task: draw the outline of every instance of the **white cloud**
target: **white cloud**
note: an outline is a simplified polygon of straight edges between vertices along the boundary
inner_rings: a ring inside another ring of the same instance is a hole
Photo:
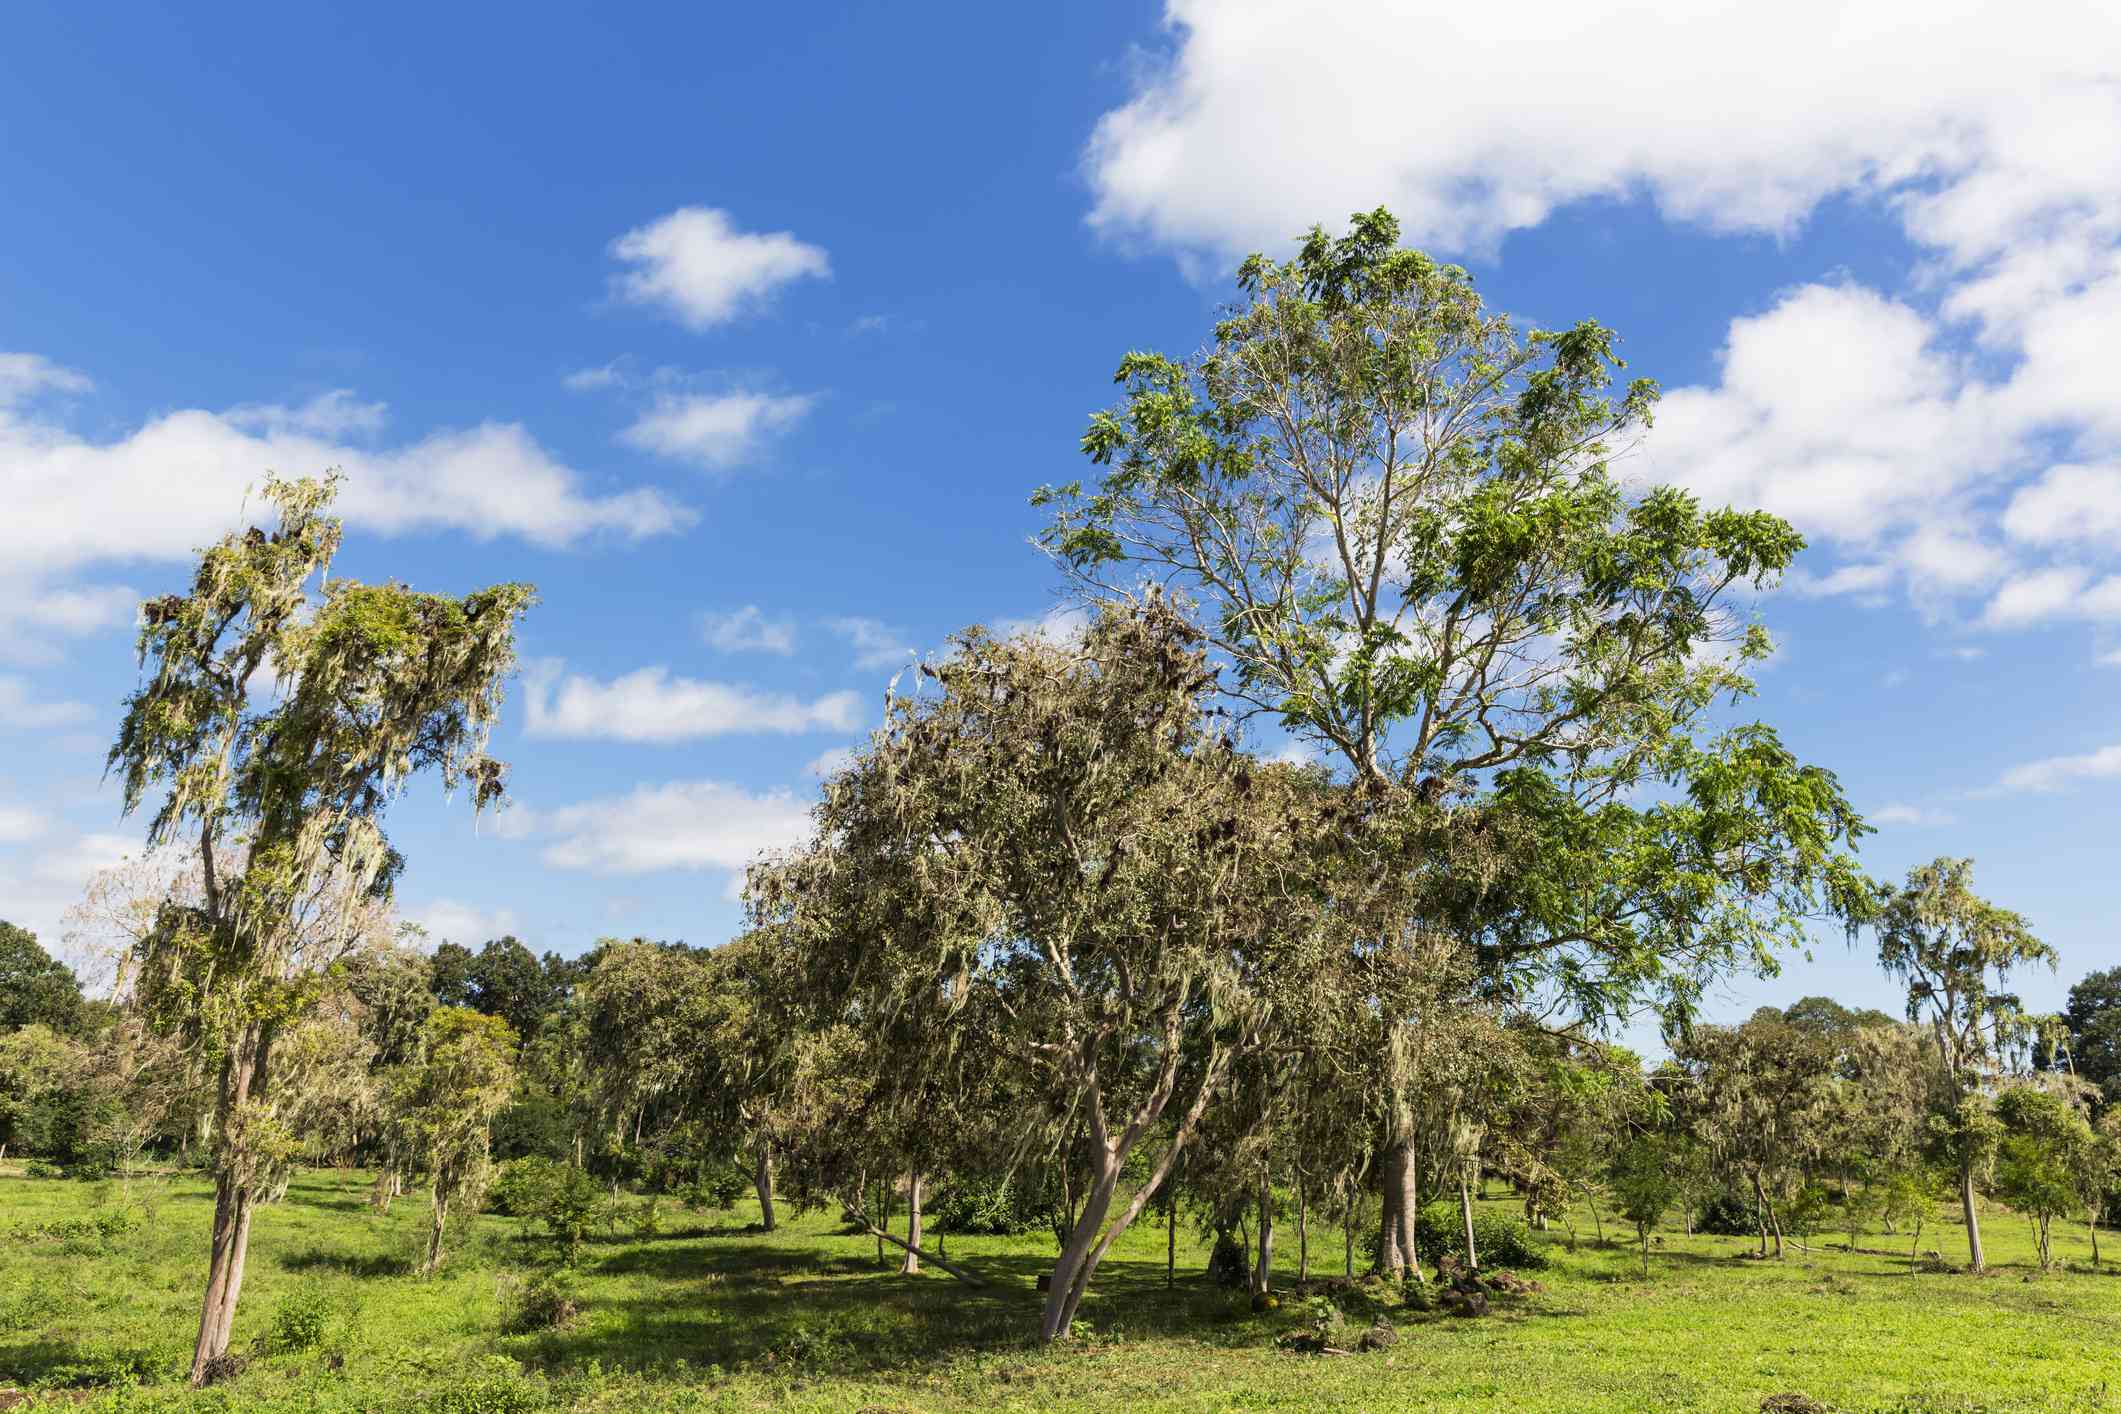
[[[120,585],[90,583],[52,589],[32,582],[16,583],[0,577],[0,661],[37,665],[52,663],[61,656],[52,639],[78,636],[132,621],[140,598],[137,592]]]
[[[2015,628],[2056,620],[2113,621],[2121,618],[2121,574],[2097,579],[2084,567],[2063,565],[2022,573],[2005,582],[1989,602],[1982,619],[1990,627]]]
[[[831,627],[851,644],[855,651],[854,667],[865,670],[902,664],[914,657],[917,651],[906,641],[907,635],[877,619],[859,616],[846,616],[831,621]]]
[[[644,743],[669,743],[736,733],[797,734],[814,731],[852,731],[861,725],[860,699],[854,692],[834,692],[809,701],[744,686],[672,676],[665,666],[643,668],[606,682],[576,674],[561,675],[549,664],[525,675],[529,735],[536,737],[606,739]]]
[[[768,437],[789,430],[806,415],[816,400],[813,395],[772,395],[756,393],[662,395],[619,436],[629,444],[670,459],[687,461],[708,469],[724,469],[751,459]]]
[[[1957,824],[1956,817],[1945,811],[1904,803],[1893,803],[1885,806],[1866,817],[1869,823],[1880,826],[1937,827]]]
[[[535,832],[555,838],[541,853],[548,866],[606,874],[636,874],[667,870],[742,870],[762,852],[792,847],[810,836],[810,803],[785,790],[754,793],[735,785],[709,780],[643,784],[626,795],[596,799],[534,814]]]
[[[822,779],[835,775],[853,763],[858,753],[851,747],[837,747],[828,750],[805,764],[804,773],[809,776]]]
[[[2047,792],[2058,791],[2075,782],[2121,776],[2121,745],[2111,745],[2088,753],[2048,757],[2011,768],[2000,779],[1997,790]]]
[[[443,942],[453,942],[475,950],[486,942],[505,936],[521,936],[522,926],[519,915],[509,908],[483,909],[451,898],[437,898],[402,911],[405,917],[425,930],[427,947],[431,948]]]
[[[657,307],[695,331],[725,323],[762,304],[778,289],[800,278],[830,276],[830,265],[825,250],[801,241],[790,232],[750,233],[738,231],[725,211],[702,207],[686,207],[618,237],[609,248],[612,256],[632,268],[612,278],[614,291],[627,301]]]
[[[80,902],[89,880],[96,874],[142,852],[139,838],[108,832],[89,832],[54,841],[47,827],[15,843],[41,838],[52,841],[46,847],[26,854],[0,855],[0,916],[32,931],[56,955],[60,954],[68,910]]]
[[[1034,618],[1006,618],[997,620],[993,626],[994,632],[1003,637],[1030,636],[1061,646],[1072,645],[1080,641],[1090,625],[1090,617],[1087,611],[1076,605],[1059,605]]]
[[[622,385],[628,376],[622,371],[618,360],[604,365],[584,368],[569,373],[563,377],[562,384],[568,391],[581,392],[598,391]]]
[[[0,803],[0,844],[15,844],[28,842],[44,836],[51,830],[51,821],[42,813],[29,807]]]
[[[255,490],[270,469],[294,475],[339,468],[347,477],[337,508],[352,526],[388,534],[449,530],[483,541],[510,535],[557,547],[600,532],[635,537],[664,533],[690,522],[692,514],[650,488],[596,495],[576,472],[555,460],[520,425],[496,423],[439,432],[393,447],[359,447],[292,429],[300,413],[278,422],[252,407],[239,415],[190,410],[168,413],[111,442],[86,440],[56,423],[0,411],[0,521],[0,563],[22,578],[50,578],[99,562],[182,559],[258,511]]]
[[[1923,9],[1804,0],[1770,8],[1727,1],[1647,8],[1617,0],[1538,0],[1512,9],[1506,34],[1491,11],[1433,0],[1282,6],[1235,0],[1168,0],[1172,52],[1146,69],[1135,97],[1100,119],[1084,156],[1099,230],[1217,256],[1281,244],[1316,221],[1387,203],[1421,243],[1481,251],[1573,200],[1647,193],[1668,216],[1723,230],[1786,232],[1834,193],[1902,194],[1927,241],[1967,252],[2001,248],[2005,226],[2104,184],[2121,197],[2121,157],[2108,138],[2117,95],[2106,84],[2121,67],[2121,14],[2096,0],[2060,0],[2031,14],[2003,0],[1965,0]]]
[[[2121,544],[2121,465],[2088,466],[2058,465],[2015,493],[2001,520],[2004,529],[2014,538],[2039,544],[2091,541]]]
[[[95,713],[87,704],[74,701],[45,701],[36,697],[27,681],[15,675],[0,675],[0,730],[41,730],[77,724],[91,719]]]
[[[224,416],[233,426],[273,434],[295,434],[334,438],[353,434],[372,435],[381,431],[388,415],[385,403],[360,403],[351,389],[336,389],[320,395],[298,408],[272,404],[251,404],[232,408]]]
[[[703,637],[709,645],[723,652],[760,651],[786,656],[794,652],[797,632],[793,622],[785,619],[770,619],[757,605],[747,605],[738,609],[725,612],[708,611],[702,618]]]
[[[1766,506],[1826,546],[1807,558],[1808,591],[1874,595],[1899,582],[1922,612],[1940,618],[2046,567],[2028,550],[2075,542],[2121,559],[2121,400],[2112,396],[2110,337],[2121,316],[2121,6],[2058,0],[2027,12],[2002,0],[1958,0],[1925,9],[1806,0],[1768,9],[1729,1],[1647,8],[1620,0],[1539,0],[1513,10],[1506,39],[1487,12],[1425,0],[1291,7],[1222,0],[1168,0],[1169,51],[1146,62],[1134,97],[1101,118],[1084,154],[1096,229],[1173,251],[1196,272],[1252,248],[1281,249],[1310,224],[1385,203],[1417,244],[1480,254],[1574,201],[1647,197],[1670,219],[1716,230],[1787,234],[1831,197],[1868,202],[1897,221],[1922,258],[1907,300],[1848,284],[1806,284],[1731,325],[1718,381],[1669,394],[1646,448],[1651,469],[1718,502]],[[2020,589],[1987,622],[2015,623]],[[2014,483],[2053,467],[2012,498]]]
[[[93,385],[86,375],[56,364],[36,353],[0,353],[0,410],[44,392],[87,392]]]

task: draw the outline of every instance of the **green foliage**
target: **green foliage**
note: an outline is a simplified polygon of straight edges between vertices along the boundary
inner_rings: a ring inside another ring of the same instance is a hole
[[[85,1011],[80,985],[70,969],[43,950],[33,933],[0,919],[0,1033],[32,1025],[44,1025],[61,1034],[76,1032],[84,1023]]]
[[[1474,1217],[1474,1243],[1482,1268],[1540,1269],[1547,1265],[1548,1257],[1536,1243],[1522,1220],[1477,1206]],[[1418,1250],[1425,1260],[1434,1264],[1450,1253],[1464,1259],[1464,1225],[1462,1212],[1456,1201],[1437,1201],[1424,1206],[1417,1215],[1415,1236]]]
[[[574,1273],[568,1268],[549,1268],[536,1273],[514,1290],[507,1302],[502,1328],[513,1333],[525,1333],[569,1326],[580,1313],[580,1284]]]
[[[564,1166],[545,1157],[532,1156],[503,1161],[486,1187],[483,1202],[486,1211],[507,1216],[534,1216],[546,1193],[555,1181],[556,1171]]]
[[[1038,1230],[1048,1224],[1052,1205],[1038,1185],[1009,1177],[953,1176],[924,1208],[938,1230],[954,1234],[1014,1235]]]
[[[309,1287],[284,1296],[273,1308],[263,1340],[264,1348],[273,1355],[301,1353],[319,1347],[326,1338],[336,1314],[336,1306],[330,1295],[321,1288]]]

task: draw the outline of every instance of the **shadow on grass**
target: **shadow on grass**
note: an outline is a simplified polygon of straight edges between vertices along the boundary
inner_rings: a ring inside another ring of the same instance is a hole
[[[619,1295],[589,1293],[584,1317],[573,1327],[513,1337],[505,1347],[527,1364],[553,1373],[589,1363],[681,1378],[679,1367],[759,1370],[803,1376],[914,1373],[965,1358],[1023,1356],[1035,1349],[1042,1298],[1036,1280],[1051,1270],[1052,1258],[1032,1253],[959,1255],[987,1284],[972,1288],[934,1269],[910,1276],[896,1272],[896,1253],[880,1266],[870,1252],[821,1251],[804,1235],[781,1245],[770,1238],[723,1244],[666,1239],[638,1245],[587,1265],[597,1278],[630,1278]],[[1214,1288],[1200,1272],[1184,1273],[1169,1287],[1161,1262],[1109,1260],[1101,1266],[1077,1319],[1103,1337],[1179,1339],[1217,1347],[1262,1347],[1305,1320],[1301,1288],[1285,1287],[1280,1310],[1255,1315],[1243,1293]],[[1361,1289],[1317,1279],[1306,1289],[1331,1294],[1350,1319],[1366,1325],[1381,1315],[1407,1333],[1433,1326],[1479,1324],[1446,1315],[1371,1301]],[[1567,1319],[1583,1313],[1545,1309],[1539,1302],[1498,1298],[1489,1320]]]
[[[328,1271],[362,1279],[410,1276],[415,1265],[411,1258],[401,1254],[383,1253],[359,1253],[314,1246],[300,1251],[280,1255],[276,1260],[283,1269],[298,1272]]]

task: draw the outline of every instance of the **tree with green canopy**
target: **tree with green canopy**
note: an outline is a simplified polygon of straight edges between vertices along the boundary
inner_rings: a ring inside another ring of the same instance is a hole
[[[367,907],[387,899],[403,862],[381,828],[385,808],[415,774],[432,771],[484,809],[502,798],[506,768],[484,749],[515,659],[515,626],[534,598],[528,585],[506,584],[454,597],[330,576],[342,526],[328,512],[339,479],[268,479],[263,492],[277,523],[232,534],[202,552],[190,589],[144,603],[138,649],[147,680],[131,696],[108,767],[119,776],[127,813],[152,800],[148,846],[187,839],[201,863],[198,900],[168,903],[133,959],[134,988],[145,1013],[202,1053],[214,1071],[216,1199],[206,1291],[190,1377],[198,1385],[220,1370],[239,1296],[255,1202],[296,1145],[274,1108],[272,1050],[278,1035],[314,1001],[331,963],[351,949]],[[268,670],[279,684],[271,695],[257,693]]]
[[[2066,1049],[2048,1063],[2068,1071],[2099,1088],[2103,1104],[2121,1097],[2121,966],[2089,973],[2070,988],[2061,1018],[2066,1038]]]
[[[1884,891],[1875,924],[1882,968],[1906,987],[1908,1020],[1930,1027],[1950,1088],[1937,1118],[1940,1148],[1948,1152],[1957,1176],[1973,1271],[1985,1266],[1976,1201],[1977,1182],[2001,1136],[1989,1111],[1993,1088],[2008,1057],[2030,1044],[2035,1024],[2017,995],[2004,989],[2013,973],[2036,964],[2055,966],[2055,950],[2035,936],[2024,916],[1991,903],[1972,892],[1972,860],[1943,858],[1910,870],[1902,888]]]
[[[80,983],[71,969],[48,953],[39,943],[35,934],[6,921],[0,921],[0,1030],[12,1030],[38,1023],[60,1033],[74,1033],[83,1023],[84,1002]]]
[[[1644,787],[1676,797],[1735,760],[1757,776],[1757,790],[1730,805],[1774,804],[1792,783],[1834,840],[1861,831],[1829,777],[1796,764],[1762,725],[1705,748],[1696,739],[1716,712],[1752,689],[1745,669],[1771,651],[1765,631],[1740,619],[1733,597],[1774,583],[1804,543],[1790,526],[1765,512],[1708,508],[1672,486],[1631,491],[1610,461],[1647,427],[1658,393],[1644,378],[1616,387],[1615,335],[1594,322],[1529,334],[1484,305],[1466,272],[1398,246],[1399,224],[1383,209],[1355,217],[1342,237],[1315,228],[1286,262],[1254,254],[1238,268],[1242,301],[1191,359],[1134,351],[1119,364],[1122,405],[1094,416],[1081,442],[1099,476],[1035,493],[1052,517],[1040,540],[1086,599],[1105,602],[1150,582],[1199,599],[1234,707],[1321,743],[1355,781],[1472,807],[1501,772],[1519,777],[1512,799],[1554,829],[1603,831],[1597,856],[1650,861],[1670,821],[1631,822],[1624,807]],[[1521,959],[1608,1016],[1658,992],[1674,1015],[1687,1009],[1702,973],[1757,959],[1751,946],[1732,955],[1681,929],[1629,929],[1609,915],[1602,938],[1621,947],[1617,965],[1581,970],[1566,959],[1579,940],[1566,929],[1526,929]],[[1388,1232],[1406,1224],[1411,1114],[1389,1097],[1404,1086],[1378,1075],[1379,1145]],[[1683,893],[1751,892],[1743,858],[1696,850],[1709,874],[1664,880]],[[1675,946],[1685,954],[1675,987],[1661,965]],[[1387,1240],[1383,1266],[1404,1260]],[[1840,906],[1856,898],[1837,878]]]
[[[814,847],[751,873],[748,890],[758,923],[776,925],[787,948],[816,957],[813,978],[830,980],[873,1030],[903,1007],[988,1022],[1038,1107],[1014,1122],[1059,1144],[1082,1125],[1087,1163],[1074,1219],[1053,1273],[1039,1327],[1048,1341],[1067,1331],[1100,1261],[1156,1193],[1237,1059],[1263,1044],[1269,973],[1309,967],[1322,934],[1318,862],[1344,825],[1339,799],[1298,769],[1256,761],[1235,749],[1209,707],[1214,682],[1195,629],[1168,604],[1102,612],[1076,644],[962,633],[948,659],[922,670],[936,691],[894,700],[885,727],[825,789]],[[1145,1169],[1130,1199],[1120,1196],[1121,1178],[1139,1152]]]
[[[508,1102],[515,1080],[516,1037],[505,1019],[464,1008],[438,1006],[425,1021],[421,1058],[400,1070],[393,1104],[408,1128],[414,1162],[430,1173],[430,1233],[420,1273],[431,1278],[440,1267],[449,1213],[474,1209],[490,1174],[491,1121]]]

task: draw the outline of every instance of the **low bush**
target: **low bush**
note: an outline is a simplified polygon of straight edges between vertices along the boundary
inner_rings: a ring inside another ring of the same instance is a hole
[[[926,1205],[925,1216],[937,1230],[953,1234],[1018,1235],[1047,1226],[1049,1205],[1042,1194],[1035,1194],[1007,1178],[969,1176],[948,1180]]]
[[[1510,1268],[1544,1268],[1548,1262],[1543,1252],[1535,1245],[1523,1220],[1476,1208],[1474,1216],[1474,1245],[1481,1265]],[[1438,1201],[1419,1210],[1416,1221],[1416,1240],[1418,1253],[1428,1262],[1437,1263],[1447,1254],[1464,1255],[1464,1225],[1462,1211],[1455,1201]]]
[[[574,1274],[565,1268],[543,1270],[504,1295],[504,1329],[512,1335],[568,1326],[580,1313],[580,1304]]]
[[[329,1329],[334,1312],[332,1302],[321,1289],[309,1288],[284,1297],[273,1310],[262,1343],[269,1354],[279,1355],[305,1352],[322,1344]]]

